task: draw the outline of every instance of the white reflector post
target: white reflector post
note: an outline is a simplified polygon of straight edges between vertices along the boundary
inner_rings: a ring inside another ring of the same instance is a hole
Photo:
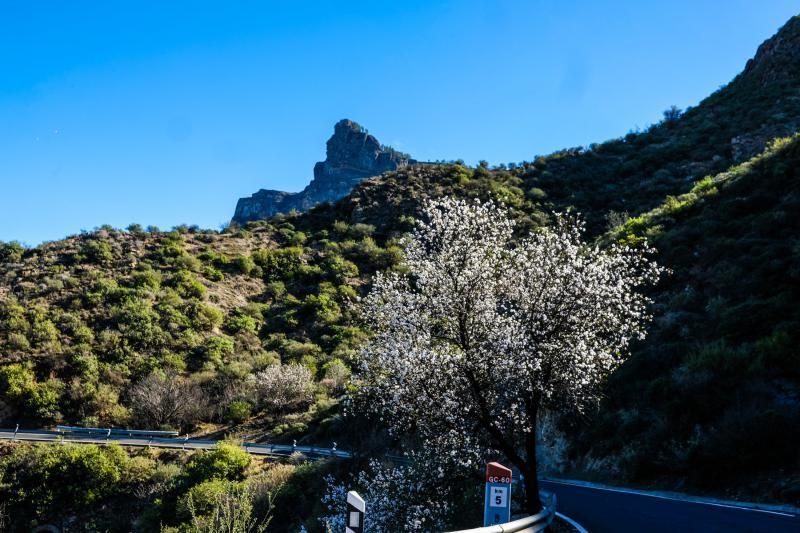
[[[364,500],[354,491],[349,491],[347,495],[346,533],[363,533],[364,529],[364,521],[366,505]]]

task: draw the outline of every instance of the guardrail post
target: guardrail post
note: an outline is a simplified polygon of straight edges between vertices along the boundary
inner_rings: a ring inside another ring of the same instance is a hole
[[[19,429],[19,424],[17,423],[15,428],[14,435],[12,441],[15,441],[16,439],[17,434]]]
[[[366,506],[364,500],[354,491],[347,492],[347,505],[346,528],[345,533],[363,533],[364,529],[364,523]]]

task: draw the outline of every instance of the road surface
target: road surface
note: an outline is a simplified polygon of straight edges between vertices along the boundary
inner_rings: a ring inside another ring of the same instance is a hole
[[[697,532],[710,533],[717,532],[800,533],[800,515],[790,511],[757,509],[738,506],[734,504],[683,500],[656,494],[642,494],[621,488],[586,486],[552,480],[541,480],[541,488],[556,493],[558,511],[570,517],[587,529],[591,533],[635,533]]]
[[[0,429],[0,440],[34,441],[55,442],[62,440],[68,442],[98,444],[104,444],[114,442],[124,446],[170,448],[192,450],[211,449],[220,441],[210,440],[175,438],[155,438],[119,435],[106,436],[100,433],[91,434],[65,433],[41,430],[18,430]],[[242,443],[243,448],[251,454],[258,455],[287,456],[296,451],[313,458],[324,458],[328,457],[345,458],[352,458],[352,453],[342,450],[312,446],[298,446],[260,443]]]

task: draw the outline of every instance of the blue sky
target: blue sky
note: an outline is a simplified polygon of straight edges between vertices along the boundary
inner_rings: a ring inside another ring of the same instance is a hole
[[[132,222],[166,228],[183,223],[215,228],[231,218],[237,198],[264,188],[299,190],[307,183],[337,120],[346,117],[360,122],[382,141],[422,159],[487,160],[494,163],[528,160],[557,149],[605,140],[657,121],[665,107],[693,105],[736,75],[758,46],[798,10],[796,0],[674,0],[669,2],[562,0],[355,1],[161,2],[44,1],[0,2],[0,239],[35,244],[108,223],[122,228]]]

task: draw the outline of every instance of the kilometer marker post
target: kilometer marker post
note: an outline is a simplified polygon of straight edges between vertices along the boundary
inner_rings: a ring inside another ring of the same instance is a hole
[[[512,471],[498,463],[494,462],[489,462],[486,467],[485,501],[484,518],[484,526],[490,526],[509,522],[511,518],[511,493]]]
[[[364,500],[354,491],[347,492],[347,505],[346,526],[345,533],[364,533],[364,523],[366,506]]]

